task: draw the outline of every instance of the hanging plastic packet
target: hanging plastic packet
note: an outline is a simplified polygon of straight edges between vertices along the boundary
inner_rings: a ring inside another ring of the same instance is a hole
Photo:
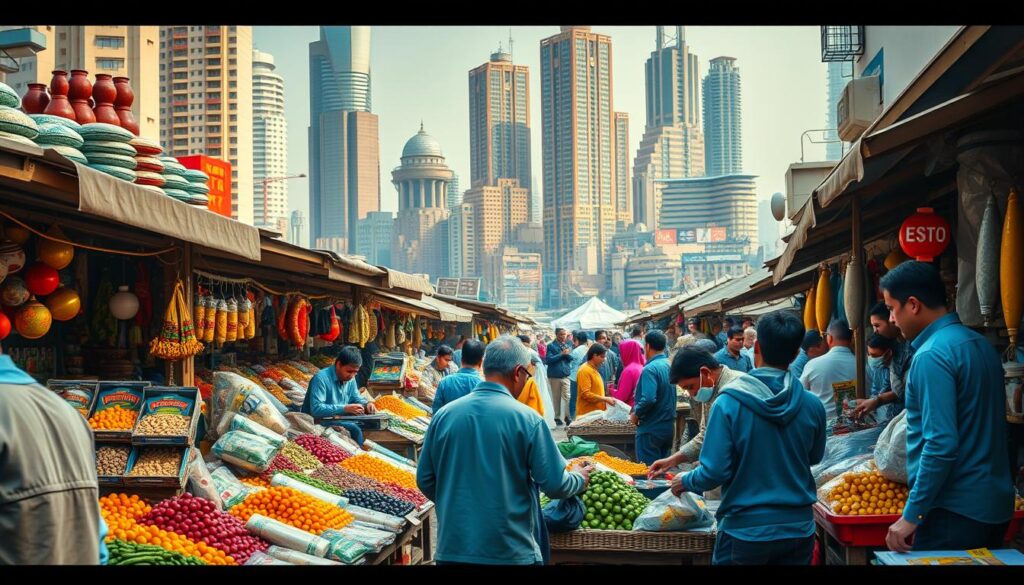
[[[226,342],[234,342],[238,340],[238,302],[234,299],[230,299],[226,304]]]

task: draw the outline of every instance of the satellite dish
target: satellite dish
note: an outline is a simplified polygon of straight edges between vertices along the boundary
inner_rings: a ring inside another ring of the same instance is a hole
[[[785,196],[781,193],[774,193],[771,198],[770,203],[771,211],[775,219],[780,222],[785,219],[786,205]]]

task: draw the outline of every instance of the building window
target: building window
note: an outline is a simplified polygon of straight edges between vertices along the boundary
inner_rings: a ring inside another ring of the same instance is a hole
[[[118,70],[124,67],[125,60],[122,58],[96,58],[96,65],[97,69],[112,70]]]
[[[218,56],[218,58],[207,58],[207,66],[214,66],[219,67],[221,64],[221,60]]]
[[[97,36],[95,39],[95,46],[101,48],[122,49],[125,45],[125,37]]]

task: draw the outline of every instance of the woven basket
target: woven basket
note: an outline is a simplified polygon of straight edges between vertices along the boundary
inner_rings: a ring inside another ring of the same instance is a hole
[[[579,425],[581,426],[569,426],[566,430],[566,435],[570,437],[578,435],[614,435],[631,436],[636,435],[637,427],[633,425],[627,425],[612,427],[602,426]]]
[[[709,553],[713,551],[716,533],[677,532],[657,532],[579,529],[571,532],[550,534],[549,538],[551,550],[603,550],[615,552],[627,550],[632,551],[662,553]]]

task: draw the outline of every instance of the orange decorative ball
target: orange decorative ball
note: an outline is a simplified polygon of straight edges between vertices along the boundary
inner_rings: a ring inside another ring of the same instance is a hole
[[[33,298],[22,306],[17,313],[15,321],[15,326],[19,334],[26,339],[38,339],[44,336],[50,330],[53,320],[49,309],[41,303]]]
[[[31,235],[31,232],[21,226],[13,225],[4,228],[4,233],[7,238],[19,245],[23,245],[27,242]]]
[[[43,238],[39,238],[38,252],[39,260],[56,270],[60,270],[70,265],[74,257],[74,247],[70,245]],[[66,241],[68,239],[56,224],[55,225],[47,231],[47,235]]]
[[[75,318],[79,313],[81,309],[81,303],[80,298],[76,290],[68,287],[62,287],[46,298],[45,304],[51,313],[53,318],[58,321],[68,321]]]

